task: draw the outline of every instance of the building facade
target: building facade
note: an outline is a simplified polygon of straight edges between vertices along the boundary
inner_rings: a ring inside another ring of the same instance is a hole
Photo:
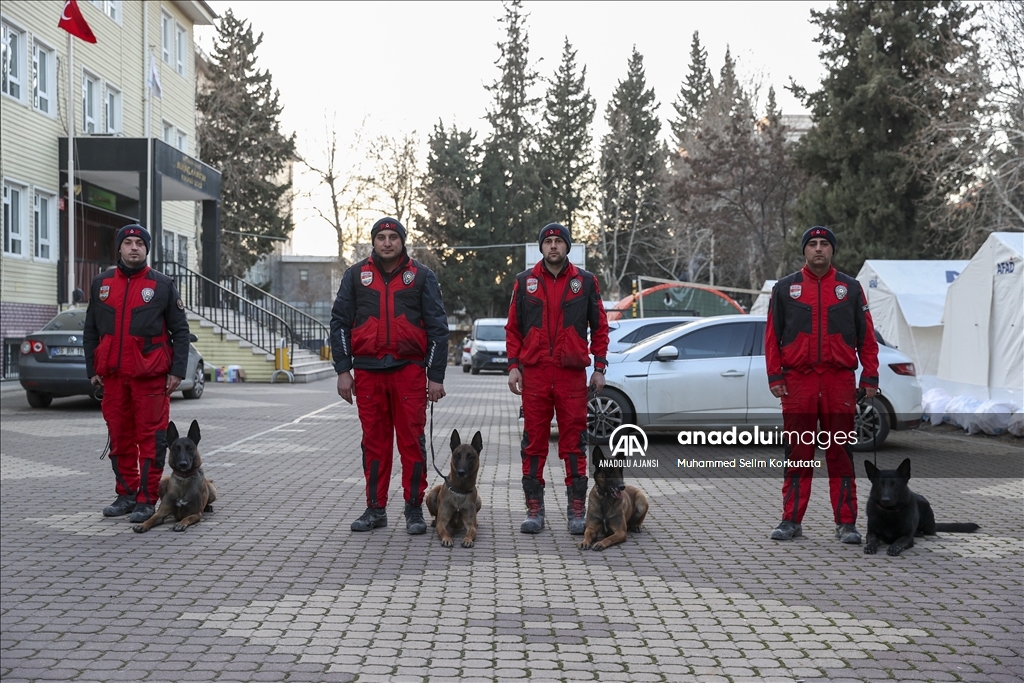
[[[73,37],[72,57],[69,62],[68,34],[58,27],[64,0],[7,0],[0,6],[2,86],[0,90],[0,173],[3,185],[3,252],[0,261],[0,337],[4,338],[4,376],[17,364],[17,346],[24,335],[36,331],[66,303],[75,287],[87,294],[91,277],[117,261],[114,237],[118,228],[133,221],[144,224],[154,236],[151,261],[175,261],[194,270],[217,270],[210,259],[219,258],[219,173],[197,159],[195,26],[212,24],[216,15],[204,1],[79,0],[80,10],[98,40],[93,45]],[[68,207],[68,128],[70,124],[74,142],[74,203]],[[68,240],[68,208],[74,209],[74,240]]]

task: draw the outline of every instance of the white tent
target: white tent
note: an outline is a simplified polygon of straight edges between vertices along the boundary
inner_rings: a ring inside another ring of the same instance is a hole
[[[1024,266],[1024,233],[1001,232],[991,234],[948,290],[945,303],[943,321],[944,325],[938,370],[938,380],[954,384],[954,389],[992,399],[1010,398],[1020,404],[1024,388]]]
[[[772,289],[778,280],[766,280],[763,285],[760,293],[752,305],[749,313],[753,315],[767,315]]]
[[[888,344],[897,348],[913,360],[919,375],[933,375],[937,373],[942,336],[942,319],[947,289],[968,264],[967,260],[872,260],[865,261],[857,277],[867,296],[874,325]]]

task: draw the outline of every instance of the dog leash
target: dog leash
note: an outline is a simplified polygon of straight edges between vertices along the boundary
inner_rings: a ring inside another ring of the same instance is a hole
[[[452,485],[449,477],[443,474],[436,465],[436,455],[433,444],[434,440],[433,432],[434,414],[434,402],[430,402],[430,421],[429,430],[432,465],[438,475],[442,477],[447,488],[454,493],[464,495],[469,492],[464,492],[457,489]]]

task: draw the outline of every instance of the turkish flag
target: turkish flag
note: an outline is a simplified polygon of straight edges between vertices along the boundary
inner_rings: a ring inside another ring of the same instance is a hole
[[[97,40],[81,13],[76,0],[67,0],[64,6],[60,21],[57,26],[63,29],[72,35],[77,37],[87,42],[96,44]]]

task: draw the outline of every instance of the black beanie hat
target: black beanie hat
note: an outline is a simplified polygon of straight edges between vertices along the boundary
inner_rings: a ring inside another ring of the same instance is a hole
[[[141,238],[145,244],[148,255],[151,251],[151,236],[149,232],[139,224],[130,224],[121,228],[116,235],[116,243],[118,252],[120,252],[121,244],[127,237],[132,236]]]
[[[809,229],[803,234],[801,244],[801,252],[803,252],[811,238],[825,238],[832,246],[834,255],[837,248],[837,243],[834,233],[828,228],[820,226],[816,226]]]
[[[542,245],[545,239],[552,236],[559,237],[567,244],[567,253],[571,250],[572,242],[568,229],[562,225],[557,223],[550,223],[542,228],[539,235],[539,245]]]
[[[372,241],[381,230],[392,230],[397,232],[403,243],[404,249],[407,237],[406,228],[396,219],[389,217],[385,217],[376,221],[372,227],[370,235]]]

